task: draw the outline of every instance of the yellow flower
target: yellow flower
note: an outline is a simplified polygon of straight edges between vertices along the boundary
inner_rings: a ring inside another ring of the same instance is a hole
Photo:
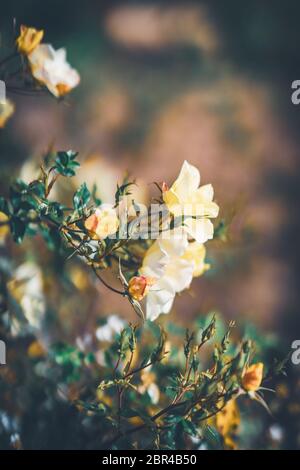
[[[194,262],[194,266],[193,277],[198,277],[205,273],[206,271],[210,269],[210,265],[205,262],[206,250],[204,245],[194,241],[195,242],[190,242],[182,258],[188,260],[186,261]]]
[[[34,359],[37,358],[45,356],[45,350],[41,343],[38,341],[33,341],[29,346],[27,352],[29,357]]]
[[[13,115],[15,108],[14,104],[9,100],[7,99],[4,103],[0,103],[0,128],[4,128],[5,125],[8,119]]]
[[[240,423],[240,415],[236,400],[232,399],[225,406],[221,411],[217,413],[216,418],[216,427],[217,429],[223,437],[225,446],[228,448],[234,449],[236,446],[232,438],[233,438],[237,431],[237,429]]]
[[[20,30],[20,34],[16,41],[16,44],[19,52],[26,55],[30,54],[40,43],[44,35],[44,31],[42,30],[36,30],[35,28],[24,26],[26,25],[21,25]]]
[[[261,363],[253,364],[246,368],[243,374],[242,381],[242,385],[245,390],[250,392],[254,391],[254,392],[258,390],[261,384],[263,376],[263,363],[259,362]]]
[[[39,44],[28,56],[28,58],[32,74],[35,79],[43,85],[45,85],[54,96],[59,97],[63,96],[68,93],[80,83],[80,77],[77,71],[70,66],[66,59],[66,50],[63,48],[56,50],[49,44]]]
[[[186,233],[200,243],[204,243],[209,239],[213,239],[213,225],[210,219],[218,216],[219,208],[217,204],[213,201],[213,188],[211,184],[206,185],[199,187],[200,183],[200,174],[197,168],[185,161],[184,160],[179,176],[173,184],[170,189],[163,191],[163,199],[169,211],[176,217],[184,217],[183,224]]]
[[[142,276],[135,276],[130,279],[128,286],[128,291],[131,297],[136,300],[140,301],[146,296],[149,291],[150,287],[155,284],[156,280],[155,278],[141,275]]]
[[[9,218],[8,217],[5,213],[1,212],[0,213],[0,241],[5,239],[9,232],[9,225],[5,222],[8,222]],[[5,224],[1,226],[1,223]]]
[[[107,207],[103,206],[99,208],[90,216],[85,220],[85,227],[90,234],[92,238],[97,239],[104,239],[107,237],[116,233],[119,227],[119,220],[117,216],[116,212],[112,207]]]

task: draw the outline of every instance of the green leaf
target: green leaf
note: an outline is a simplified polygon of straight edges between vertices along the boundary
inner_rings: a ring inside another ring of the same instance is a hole
[[[51,219],[56,222],[59,223],[61,222],[64,216],[64,212],[63,210],[64,206],[56,202],[54,202],[49,204],[47,210],[46,215],[50,216]]]
[[[91,196],[90,192],[87,187],[85,182],[83,183],[75,193],[73,197],[73,202],[75,210],[79,210],[85,208],[90,200]]]
[[[5,213],[7,215],[9,215],[9,210],[8,203],[5,198],[1,197],[0,198],[0,212]]]
[[[61,238],[59,233],[57,229],[54,227],[48,227],[44,225],[40,225],[40,231],[49,249],[58,251],[61,247],[62,246],[61,242]]]
[[[57,152],[57,154],[55,162],[55,167],[56,171],[64,176],[69,177],[74,176],[77,167],[81,165],[75,160],[78,154],[78,153],[71,150],[68,151],[61,151]]]
[[[37,196],[41,198],[44,198],[45,196],[45,186],[43,182],[39,180],[37,180],[32,182],[31,182],[28,188],[29,190]]]
[[[215,228],[214,231],[214,239],[219,239],[222,241],[227,241],[228,235],[229,226],[228,225],[225,221],[223,218]]]
[[[192,436],[196,436],[198,435],[198,431],[197,428],[190,420],[186,419],[184,420],[182,420],[182,424],[184,432]]]
[[[206,425],[203,430],[203,436],[207,443],[209,447],[209,448],[218,450],[223,449],[223,440],[221,436],[215,429],[210,426]]]
[[[17,217],[12,217],[10,221],[11,230],[13,235],[14,241],[17,243],[21,243],[24,237],[26,230],[26,225],[22,220]]]
[[[121,415],[124,417],[130,418],[138,416],[140,416],[140,415],[139,411],[132,409],[127,406],[128,407],[124,407],[121,411]]]
[[[160,360],[163,356],[164,354],[164,350],[166,339],[166,335],[165,331],[161,328],[160,329],[160,336],[159,338],[157,347],[154,350],[151,355],[151,362],[155,363],[156,362]]]
[[[97,186],[95,183],[92,188],[92,191],[91,196],[94,202],[97,206],[101,205],[102,201],[101,200],[97,195]]]
[[[116,205],[118,205],[121,198],[123,197],[131,194],[129,189],[130,187],[131,186],[136,184],[133,182],[129,182],[125,181],[121,186],[117,185],[117,190],[115,194],[115,201]]]

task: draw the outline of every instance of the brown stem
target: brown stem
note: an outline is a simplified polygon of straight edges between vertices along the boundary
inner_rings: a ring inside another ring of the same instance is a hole
[[[113,292],[123,296],[127,296],[128,295],[126,291],[122,291],[115,288],[111,286],[102,278],[97,270],[93,264],[92,267],[92,268],[94,272],[97,277],[105,287],[106,287]]]
[[[139,367],[135,369],[123,376],[123,379],[125,379],[149,367],[155,363],[150,361],[149,363],[148,363],[143,366]]]

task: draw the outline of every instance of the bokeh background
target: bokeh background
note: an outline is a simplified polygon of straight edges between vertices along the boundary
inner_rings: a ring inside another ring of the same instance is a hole
[[[60,149],[71,148],[80,152],[82,166],[73,188],[83,181],[97,184],[101,198],[109,203],[114,194],[115,186],[126,170],[138,178],[140,200],[148,200],[155,191],[152,181],[174,181],[184,159],[200,168],[203,183],[212,182],[226,227],[223,240],[207,244],[211,271],[193,283],[192,289],[177,299],[172,314],[176,320],[186,324],[197,316],[212,310],[220,311],[227,318],[254,325],[284,354],[288,354],[292,340],[300,338],[299,295],[299,205],[300,199],[299,140],[300,108],[291,103],[291,82],[300,78],[299,46],[300,42],[299,22],[300,4],[295,0],[284,3],[280,0],[241,2],[236,0],[208,1],[64,1],[10,0],[1,4],[0,31],[3,50],[11,48],[13,37],[13,20],[45,30],[45,41],[53,44],[55,48],[66,46],[69,62],[80,71],[81,84],[65,102],[58,103],[51,98],[12,96],[18,110],[0,135],[0,188],[5,192],[10,181],[17,176],[30,180],[35,173],[40,157],[51,146]],[[127,319],[132,318],[132,310],[98,285],[91,293],[85,291],[86,301],[79,303],[72,296],[63,302],[64,335],[69,338],[85,337],[98,317],[117,313]],[[300,446],[299,415],[300,368],[290,366],[289,381],[280,385],[283,401],[277,410],[274,447],[293,448]],[[45,274],[54,255],[46,252],[41,241],[28,246],[27,256],[39,261]],[[80,291],[86,276],[74,268],[70,276]],[[24,262],[24,252],[11,245],[8,252]],[[57,259],[57,270],[63,268]]]

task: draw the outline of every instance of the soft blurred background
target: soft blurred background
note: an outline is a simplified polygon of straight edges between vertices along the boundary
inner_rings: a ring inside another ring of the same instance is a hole
[[[299,301],[299,241],[300,221],[298,215],[300,186],[299,143],[300,108],[291,103],[291,82],[300,78],[299,46],[300,42],[299,22],[300,4],[295,0],[283,3],[279,0],[242,2],[236,0],[208,1],[64,1],[10,0],[1,4],[0,31],[3,50],[10,48],[13,40],[13,20],[45,30],[45,41],[53,44],[55,48],[66,46],[69,61],[81,74],[81,84],[64,102],[58,103],[51,98],[12,96],[18,110],[0,135],[0,190],[5,192],[10,181],[18,175],[28,181],[34,176],[40,158],[50,146],[60,149],[71,148],[80,152],[82,166],[73,188],[83,181],[97,184],[101,198],[108,202],[112,199],[116,184],[127,169],[140,183],[140,200],[147,200],[155,191],[152,181],[174,181],[184,159],[200,168],[202,183],[212,183],[226,228],[221,241],[208,243],[208,258],[212,265],[211,271],[193,283],[191,290],[177,298],[172,314],[177,321],[187,326],[192,319],[211,310],[220,311],[227,318],[254,325],[282,354],[288,354],[292,340],[300,338]],[[131,320],[133,313],[128,306],[100,287],[84,289],[87,275],[81,267],[52,262],[55,254],[47,252],[39,239],[34,245],[28,243],[26,257],[37,262],[43,269],[45,287],[55,300],[57,287],[50,283],[50,269],[66,271],[75,286],[87,300],[78,303],[78,297],[66,295],[61,309],[65,337],[86,339],[98,318],[114,313]],[[269,418],[264,437],[271,447],[293,448],[300,447],[299,415],[300,367],[290,368],[288,381],[277,385],[284,398],[275,405],[275,418]],[[26,261],[24,251],[10,244],[6,253],[19,258],[20,264]],[[49,315],[52,334],[56,327]],[[66,282],[63,286],[67,294],[70,285]]]

